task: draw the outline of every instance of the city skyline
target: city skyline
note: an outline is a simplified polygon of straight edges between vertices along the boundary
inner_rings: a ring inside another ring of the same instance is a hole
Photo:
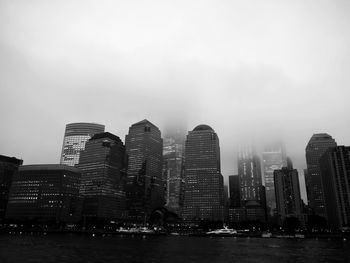
[[[181,0],[76,0],[72,1],[46,0],[0,0],[0,262],[150,262],[321,262],[350,262],[350,0],[289,1],[269,0],[195,0],[191,1]]]
[[[238,155],[238,163],[243,161],[244,158],[248,158],[244,161],[248,161],[248,159],[252,162],[256,162],[257,169],[254,173],[261,174],[256,178],[261,181],[266,180],[264,172],[265,168],[264,167],[265,164],[271,165],[267,161],[266,154],[277,154],[278,159],[275,155],[271,160],[273,164],[277,167],[273,169],[279,169],[283,167],[293,169],[293,160],[286,155],[286,151],[283,144],[282,145],[280,141],[275,144],[269,144],[265,145],[264,151],[259,153],[262,155],[262,163],[260,163],[260,159],[257,154],[254,145],[249,145],[241,146]],[[142,134],[139,132],[147,132],[151,131],[151,127],[156,129],[160,140],[163,140],[163,136],[159,129],[152,123],[145,119],[138,122],[130,126],[130,128],[141,125],[138,132],[134,131],[133,133],[138,136]],[[313,142],[312,148],[313,147],[317,149],[318,145],[314,143],[315,138],[319,138],[325,140],[330,138],[331,142],[328,146],[336,146],[336,144],[331,136],[327,134],[313,134],[311,137],[309,142],[306,146],[306,158],[310,150],[310,143]],[[300,176],[297,171],[296,174],[298,178],[298,184],[300,188],[301,197],[306,205],[310,199],[310,192],[308,197],[306,195],[306,189],[303,189],[304,185],[299,180],[306,181],[308,179],[304,177],[304,173]],[[104,128],[104,124],[83,123],[71,123],[66,125],[65,136],[67,135],[67,127],[70,126],[80,128],[77,124],[81,124],[85,127],[88,127],[92,125],[97,125]],[[106,134],[109,135],[114,136],[124,145],[121,139],[114,135],[108,132],[102,133],[96,134],[97,138],[102,137]],[[175,129],[175,132],[173,136],[178,136],[178,140],[182,141],[183,139],[180,133]],[[266,191],[266,200],[269,207],[268,188],[263,190]],[[228,175],[224,181],[224,182],[227,187],[229,184]],[[206,125],[199,125],[194,128],[196,129],[199,127],[210,127]],[[242,197],[241,201],[244,203],[245,197],[241,193]],[[136,137],[130,140],[137,142]],[[279,168],[275,165],[282,162]],[[88,140],[89,144],[93,140],[94,136],[92,139]],[[242,172],[242,167],[238,171],[239,173]],[[187,136],[191,134],[191,130],[187,134]],[[163,159],[166,156],[163,151]],[[312,174],[311,169],[308,175]],[[164,182],[168,181],[163,177]],[[219,167],[221,162],[219,157]],[[167,203],[165,194],[165,204]],[[322,147],[327,147],[322,144],[321,150]],[[78,163],[76,167],[80,168]],[[78,145],[80,141],[75,143]],[[168,145],[165,142],[164,146]],[[126,134],[126,141],[128,137]],[[256,157],[255,161],[252,160]],[[272,188],[273,192],[276,191]],[[325,143],[322,140],[321,143]],[[29,165],[35,165],[34,163]],[[251,165],[249,163],[249,168]],[[170,186],[168,184],[167,188]],[[331,143],[334,142],[334,145]],[[266,181],[265,182],[265,187],[266,185]],[[75,130],[78,131],[79,129]],[[220,149],[219,154],[220,156]]]
[[[70,144],[79,140],[78,147],[82,147],[80,142],[81,138],[90,136],[81,137],[74,135],[77,134],[84,133],[87,127],[95,129],[103,129],[104,132],[105,125],[104,124],[92,122],[93,123],[83,122],[75,122],[66,124],[63,139],[63,147],[61,144],[61,152],[58,163],[62,163],[63,154],[63,150],[67,140],[71,140]],[[265,144],[260,143],[254,144],[252,142],[248,143],[251,147],[261,149],[258,151],[256,151],[257,157],[261,158],[262,162],[260,166],[261,174],[261,178],[264,186],[265,184],[263,160],[264,152],[264,147],[269,146],[272,141],[278,144],[282,142],[279,140],[269,140],[269,143]],[[301,190],[301,196],[304,201],[307,202],[306,183],[305,184],[304,169],[296,167],[299,173],[299,179]],[[175,134],[172,136],[180,136],[178,139],[182,136],[185,137],[191,130],[185,132],[182,126],[182,132],[186,133],[182,135],[179,127],[172,125],[171,129],[167,126],[165,134],[173,132]],[[236,159],[232,161],[235,162],[235,169],[232,173],[237,173],[239,169],[238,159],[242,145],[242,143],[237,146],[237,150],[235,151]],[[283,143],[282,143],[284,148],[283,150],[284,152],[285,164],[280,167],[287,166],[287,159],[293,162],[295,161],[288,156],[287,158],[286,152],[287,152]],[[224,184],[228,186],[229,184],[229,173],[222,173],[224,180]],[[32,163],[28,163],[20,157],[23,161],[23,165],[42,164],[46,164],[41,161]],[[67,135],[67,131],[68,127],[75,127],[77,130],[72,130],[73,136]],[[164,135],[160,130],[162,139],[166,138],[167,135]],[[120,138],[124,145],[126,140],[123,141],[121,136]],[[149,121],[145,119],[138,122]],[[315,134],[311,135],[315,137]],[[85,140],[83,146],[83,148],[85,144]],[[12,157],[18,157],[17,155]]]

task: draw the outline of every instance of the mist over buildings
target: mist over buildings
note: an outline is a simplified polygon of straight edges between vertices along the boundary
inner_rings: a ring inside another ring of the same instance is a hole
[[[65,124],[78,121],[95,122],[106,125],[106,130],[119,136],[123,141],[130,125],[145,118],[165,131],[167,127],[191,130],[199,124],[209,124],[216,132],[220,140],[222,172],[225,176],[236,173],[236,152],[240,144],[253,142],[260,150],[264,143],[277,138],[285,143],[287,155],[292,159],[299,172],[305,167],[305,146],[313,133],[328,132],[340,144],[350,144],[350,107],[348,101],[350,93],[350,34],[348,29],[350,6],[348,1],[320,1],[316,3],[301,1],[286,2],[274,1],[175,1],[49,1],[0,1],[0,91],[1,153],[23,158],[25,164],[38,163],[57,163],[59,159]]]

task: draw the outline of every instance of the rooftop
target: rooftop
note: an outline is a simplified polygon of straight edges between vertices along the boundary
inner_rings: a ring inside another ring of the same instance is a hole
[[[23,160],[15,158],[16,157],[11,157],[3,155],[0,155],[0,162],[5,162],[12,163],[17,165],[21,165],[23,162]]]
[[[141,125],[148,125],[158,128],[158,127],[146,119],[143,120],[136,123],[132,124],[132,126]]]
[[[202,124],[197,126],[192,130],[195,131],[204,131],[208,130],[211,131],[215,132],[214,131],[209,125]]]
[[[65,165],[57,164],[35,164],[31,165],[24,165],[19,167],[19,171],[28,171],[47,170],[56,170],[69,171],[73,172],[80,173],[80,170],[77,168]]]
[[[104,133],[100,133],[93,135],[93,136],[90,140],[100,139],[107,138],[108,138],[115,141],[121,142],[120,138],[117,136],[109,132],[102,132]]]

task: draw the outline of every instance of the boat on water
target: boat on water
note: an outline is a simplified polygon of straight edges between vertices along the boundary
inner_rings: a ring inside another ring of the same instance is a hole
[[[219,236],[232,236],[237,234],[237,230],[234,229],[230,229],[225,226],[225,227],[221,229],[217,229],[212,231],[206,232],[206,235]]]
[[[146,227],[135,227],[127,229],[121,228],[116,232],[123,233],[128,233],[132,234],[143,233],[154,233],[154,230],[150,229]]]
[[[261,237],[266,238],[271,238],[272,237],[272,233],[270,232],[263,232],[261,236]]]
[[[139,227],[139,232],[142,233],[154,233],[155,231],[146,227],[141,227],[140,229]]]

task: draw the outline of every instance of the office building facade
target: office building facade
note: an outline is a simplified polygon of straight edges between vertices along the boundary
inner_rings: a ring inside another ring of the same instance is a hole
[[[265,188],[266,196],[266,205],[268,210],[267,214],[270,220],[274,220],[277,212],[276,209],[276,202],[274,184],[274,170],[278,170],[283,167],[287,166],[287,162],[286,157],[284,146],[282,143],[272,143],[264,146],[264,150],[262,154],[263,162],[263,176]]]
[[[129,132],[125,139],[126,151],[128,156],[127,177],[126,185],[127,201],[129,215],[128,216],[131,221],[140,222],[147,220],[154,209],[164,206],[164,189],[165,187],[162,174],[163,164],[162,158],[163,146],[163,142],[159,128],[147,120],[143,120],[134,124],[129,128]]]
[[[71,123],[66,125],[60,161],[60,164],[62,164],[70,166],[74,166],[79,163],[80,152],[85,149],[85,145],[88,140],[95,134],[104,132],[105,126],[100,124],[90,123]]]
[[[199,221],[203,220],[214,221],[224,221],[224,207],[223,184],[223,178],[221,174],[220,161],[220,150],[218,137],[214,130],[209,125],[199,125],[188,133],[185,145],[185,183],[184,204],[183,219],[186,221]]]
[[[86,143],[85,150],[81,151],[79,163],[76,167],[80,169],[82,173],[80,191],[80,193],[83,198],[83,216],[91,220],[112,220],[125,219],[127,214],[126,211],[126,200],[125,185],[126,175],[125,171],[126,167],[126,158],[125,147],[119,137],[108,132],[96,134]]]
[[[342,227],[350,225],[350,147],[346,146],[338,146],[336,147],[330,148],[324,153],[320,159],[320,169],[323,187],[326,212],[326,217],[329,226],[333,229],[338,229]]]
[[[307,178],[306,182],[307,186],[308,196],[309,205],[312,210],[314,214],[324,217],[326,217],[326,213],[324,200],[323,187],[320,169],[320,165],[319,161],[321,157],[329,148],[338,146],[335,141],[330,135],[324,133],[314,134],[309,141],[306,147]]]
[[[18,172],[14,176],[10,192],[6,214],[6,218],[14,220],[19,220],[25,222],[31,221],[47,223],[70,223],[79,221],[81,217],[81,208],[79,196],[80,172],[77,168],[71,167],[65,165],[49,164],[41,165],[26,165],[19,167]]]
[[[277,209],[278,222],[281,226],[287,217],[292,217],[296,218],[301,221],[303,221],[302,216],[302,203],[301,199],[299,181],[298,174],[297,170],[290,167],[284,167],[281,169],[274,171],[274,178],[275,190]]]
[[[262,183],[261,168],[260,159],[258,155],[257,155],[253,146],[248,146],[244,147],[241,147],[238,154],[238,172],[240,183],[241,197],[241,201],[244,202],[255,200],[253,201],[261,202],[262,200],[260,195],[261,191]]]
[[[181,215],[183,203],[183,192],[184,184],[183,175],[184,153],[184,145],[173,137],[169,137],[164,139],[163,150],[163,179],[166,183],[165,198],[166,206],[169,210],[174,212],[179,215]]]

